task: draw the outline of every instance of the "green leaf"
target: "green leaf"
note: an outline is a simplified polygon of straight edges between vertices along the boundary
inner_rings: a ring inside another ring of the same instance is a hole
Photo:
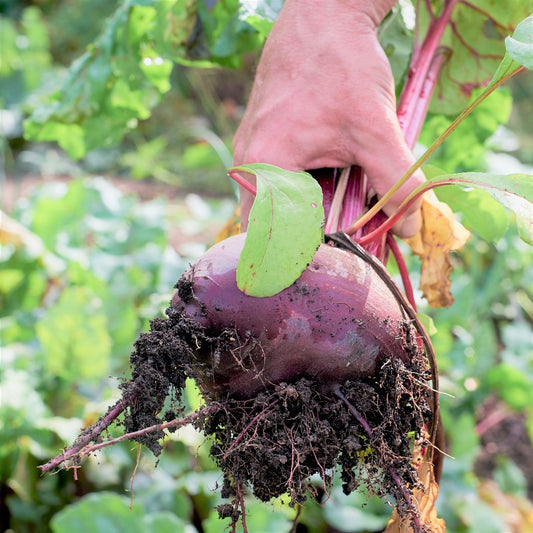
[[[533,69],[533,14],[530,15],[519,24],[517,26],[512,36],[506,38],[505,43],[506,48],[509,55],[514,61],[529,69]]]
[[[242,56],[259,48],[263,43],[265,37],[240,16],[241,3],[237,0],[218,1],[210,11],[202,2],[198,2],[198,15],[201,21],[199,35],[194,36],[193,48],[189,52],[189,56],[193,59],[205,59],[229,68],[240,68],[242,64]]]
[[[52,518],[50,525],[54,533],[70,533],[74,531],[86,533],[135,533],[142,533],[143,509],[136,503],[130,511],[127,499],[116,494],[103,492],[88,495],[76,503],[66,507]]]
[[[486,154],[486,142],[496,131],[499,126],[508,122],[512,109],[512,96],[509,90],[503,88],[494,92],[476,107],[465,121],[457,126],[453,132],[431,157],[432,164],[441,168],[450,173],[455,172],[475,171],[483,169],[483,161]],[[451,122],[450,117],[441,114],[427,116],[419,139],[422,144],[430,146],[437,137],[444,132]],[[473,96],[477,96],[482,90],[473,91]],[[463,148],[468,145],[468,149]]]
[[[99,379],[107,372],[111,353],[111,340],[107,331],[108,321],[94,295],[82,287],[68,287],[62,292],[58,301],[38,323],[36,327],[37,335],[43,349],[47,365],[47,369],[50,373],[68,380],[77,379]]]
[[[356,531],[381,531],[387,524],[390,518],[390,510],[385,503],[376,496],[370,496],[362,491],[355,491],[348,495],[343,494],[339,484],[333,490],[331,496],[323,506],[323,512],[324,518],[329,526],[333,527],[337,531],[348,533],[354,531],[354,524],[357,524]]]
[[[403,86],[408,68],[412,52],[413,40],[413,30],[407,28],[401,13],[401,7],[397,4],[380,26],[378,32],[379,41],[388,58],[392,71],[397,91],[400,91]]]
[[[244,20],[265,37],[268,35],[283,5],[283,0],[259,0],[253,2],[247,1],[241,2],[240,18]]]
[[[192,1],[182,2],[170,1],[166,2],[126,0],[118,8],[114,15],[105,23],[102,33],[80,58],[73,63],[62,86],[43,103],[35,108],[34,112],[24,124],[26,138],[42,141],[57,141],[74,160],[82,157],[91,149],[116,144],[138,119],[147,119],[163,95],[170,87],[171,60],[185,56],[187,37],[194,28],[196,14]]]
[[[418,312],[417,316],[428,335],[431,336],[435,335],[438,331],[436,327],[432,317],[424,313]]]
[[[146,514],[139,502],[134,502],[130,509],[130,499],[108,492],[101,492],[86,496],[79,501],[66,507],[52,518],[51,525],[53,533],[70,533],[74,532],[87,533],[194,533],[195,529],[187,525],[180,519],[170,512],[161,512]]]
[[[168,511],[160,511],[160,512],[148,514],[144,518],[144,527],[143,529],[144,533],[196,533],[197,530],[192,526],[187,524],[182,520],[172,513]]]
[[[512,459],[503,455],[496,456],[496,467],[493,473],[493,477],[499,486],[505,493],[527,498],[527,493],[528,483],[523,472]]]
[[[533,24],[533,15],[531,15],[517,25],[513,35],[506,37],[505,42],[506,52],[488,86],[489,87],[518,69],[521,65],[531,69],[533,64],[533,39],[531,33],[531,28]]]
[[[533,390],[529,376],[519,369],[506,363],[503,363],[492,368],[488,373],[486,377],[486,386],[496,390],[502,399],[511,407],[518,410],[523,409],[527,409],[533,405]]]
[[[533,244],[533,176],[524,174],[498,175],[494,174],[469,172],[468,173],[448,174],[429,178],[427,182],[437,186],[456,184],[486,189],[491,196],[515,214],[517,226],[522,239],[529,244]],[[424,184],[421,189],[428,187]]]
[[[292,523],[291,519],[294,511],[289,510],[285,507],[270,506],[270,509],[263,503],[252,502],[246,502],[246,520],[248,532],[275,533],[290,531]],[[218,513],[213,510],[208,517],[202,524],[204,533],[219,533],[225,531],[229,531],[228,520],[222,520],[218,517]],[[238,526],[236,530],[240,532],[243,530]]]
[[[507,211],[502,204],[493,198],[488,192],[478,189],[466,190],[459,186],[450,186],[446,187],[441,187],[436,190],[436,194],[439,199],[449,205],[454,212],[460,216],[460,221],[469,231],[477,233],[483,240],[494,243],[500,240],[507,230],[509,223],[509,216]]]
[[[231,170],[251,173],[257,177],[257,194],[250,213],[248,232],[245,243],[237,268],[237,284],[242,291],[251,296],[260,297],[272,296],[292,284],[305,269],[322,241],[324,214],[322,203],[322,192],[319,183],[307,173],[287,171],[271,165],[263,164],[253,164],[235,167]]]
[[[504,2],[495,2],[491,0],[472,0],[468,2],[457,2],[452,14],[452,22],[446,29],[440,44],[446,49],[447,58],[443,67],[430,107],[430,112],[455,115],[464,109],[470,99],[472,90],[487,85],[505,53],[504,41],[522,19],[530,14],[531,4],[522,0],[511,0]],[[434,2],[419,2],[420,8],[417,14],[424,32],[428,27],[429,19],[425,6],[435,6]]]

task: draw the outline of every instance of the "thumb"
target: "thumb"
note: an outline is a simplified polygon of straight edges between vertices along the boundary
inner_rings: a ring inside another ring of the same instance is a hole
[[[381,135],[365,148],[363,157],[359,157],[359,163],[364,169],[368,177],[371,186],[380,198],[387,193],[415,162],[415,158],[405,141],[399,126],[396,122],[392,129],[388,128],[388,135]],[[412,204],[404,215],[395,225],[393,230],[399,237],[406,238],[415,235],[419,230],[422,222],[420,208],[422,199],[419,199]],[[383,210],[388,215],[392,215],[411,192],[425,181],[425,176],[419,168],[413,174],[385,206]]]

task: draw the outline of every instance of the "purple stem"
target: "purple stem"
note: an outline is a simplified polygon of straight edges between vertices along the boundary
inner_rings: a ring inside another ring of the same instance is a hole
[[[351,169],[345,195],[345,200],[342,207],[339,222],[339,226],[335,231],[339,230],[346,227],[362,213],[366,204],[368,184],[366,176],[361,167],[352,165]]]

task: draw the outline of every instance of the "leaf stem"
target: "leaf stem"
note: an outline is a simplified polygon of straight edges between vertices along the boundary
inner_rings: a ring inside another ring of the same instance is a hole
[[[348,235],[352,235],[372,218],[378,212],[379,212],[416,170],[420,168],[446,139],[471,112],[495,90],[512,77],[517,74],[526,70],[524,66],[519,66],[493,83],[489,84],[485,90],[457,116],[441,135],[437,138],[421,157],[414,163],[400,179],[376,204],[349,227],[345,231]],[[411,194],[402,204],[394,214],[379,228],[370,234],[366,236],[364,242],[368,242],[370,235],[379,236],[385,229],[386,225],[388,229],[393,226],[389,225],[390,218],[399,219],[396,215],[408,200],[413,201],[414,199]]]
[[[397,242],[392,234],[388,231],[387,236],[387,243],[393,255],[398,267],[406,296],[414,311],[417,312],[417,308],[414,296],[414,294],[408,270],[404,259]]]
[[[253,185],[243,178],[236,173],[229,169],[228,171],[228,175],[235,181],[245,189],[249,192],[255,196],[257,194],[257,190]]]
[[[332,233],[339,230],[338,226],[342,207],[350,173],[351,167],[346,167],[341,170],[338,182],[336,186],[325,228],[325,233]]]
[[[437,54],[433,59],[427,73],[419,98],[418,98],[408,125],[404,131],[404,136],[408,146],[413,149],[419,136],[421,130],[426,116],[437,81],[445,59],[445,54]]]
[[[449,21],[457,0],[449,0],[445,2],[443,10],[437,18],[432,17],[426,36],[421,46],[413,56],[408,72],[408,76],[399,101],[397,113],[401,128],[406,136],[412,128],[417,129],[416,123],[413,123],[418,105],[423,92],[428,73],[435,58],[440,41]],[[431,96],[429,93],[428,103]]]

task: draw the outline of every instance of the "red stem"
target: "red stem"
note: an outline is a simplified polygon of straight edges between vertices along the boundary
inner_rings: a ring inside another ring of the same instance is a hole
[[[437,54],[433,59],[427,73],[419,98],[417,99],[413,114],[409,122],[409,126],[404,132],[405,139],[408,146],[413,149],[420,134],[437,81],[445,59],[445,54]]]
[[[402,204],[383,224],[373,231],[359,238],[356,242],[362,246],[365,246],[375,239],[379,239],[383,236],[385,232],[389,231],[394,225],[403,215],[407,210],[410,204]],[[350,236],[354,233],[349,229],[344,231]]]
[[[397,263],[406,296],[414,311],[417,312],[417,308],[414,296],[414,294],[407,267],[402,254],[395,239],[391,233],[387,233],[387,243]]]
[[[401,94],[399,102],[397,114],[402,130],[406,137],[411,128],[418,129],[418,125],[412,122],[418,105],[418,101],[421,96],[427,75],[436,53],[441,39],[449,21],[457,0],[449,0],[445,2],[444,7],[440,15],[436,18],[432,19],[428,28],[425,39],[418,52],[413,58],[409,68],[408,77]]]
[[[250,183],[246,180],[237,174],[237,173],[229,171],[228,174],[230,177],[245,189],[249,192],[255,196],[257,192],[256,188]]]
[[[350,172],[350,179],[349,179],[344,202],[341,210],[339,227],[334,231],[337,231],[348,225],[352,221],[358,217],[365,207],[366,203],[368,186],[366,176],[363,170],[360,166],[352,166]]]

